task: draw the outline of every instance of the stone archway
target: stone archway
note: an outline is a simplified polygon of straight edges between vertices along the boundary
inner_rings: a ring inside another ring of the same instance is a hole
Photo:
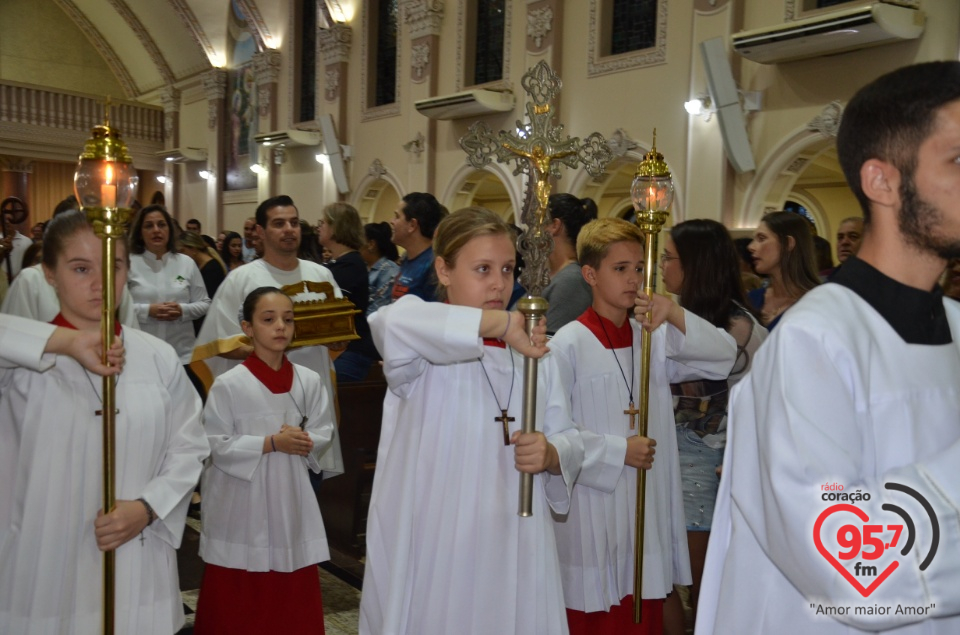
[[[381,163],[379,159],[375,159],[369,168],[367,173],[354,190],[351,203],[357,209],[363,222],[381,222],[390,220],[399,202],[405,194],[399,179]]]
[[[521,179],[513,175],[507,167],[498,163],[492,163],[480,170],[465,164],[454,173],[440,199],[451,212],[469,206],[481,206],[492,210],[507,222],[518,225],[522,202]]]

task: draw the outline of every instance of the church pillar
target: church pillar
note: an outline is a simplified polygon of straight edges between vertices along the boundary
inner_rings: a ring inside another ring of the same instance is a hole
[[[325,110],[333,115],[340,143],[348,144],[347,82],[349,53],[352,40],[352,30],[347,24],[335,23],[331,27],[318,29],[318,45],[323,65],[317,67],[323,69],[323,94],[326,105]],[[337,200],[344,201],[345,195],[339,193],[329,174],[329,169],[324,169],[324,193],[330,192],[331,196],[325,196],[323,200],[333,200],[335,194]]]
[[[227,84],[227,71],[215,68],[204,73],[202,77],[205,96],[208,102],[207,169],[215,178],[207,180],[206,191],[207,222],[214,220],[211,226],[220,231],[224,228],[223,207],[223,189],[226,182],[225,155],[227,133],[225,100]],[[212,230],[207,232],[216,235]]]
[[[436,96],[438,92],[439,56],[439,37],[444,11],[444,2],[440,0],[407,0],[403,8],[403,14],[410,36],[410,76],[412,97],[414,101]],[[438,123],[434,118],[408,117],[410,141],[403,145],[409,154],[407,180],[412,191],[423,191],[438,195],[436,180],[437,132]]]
[[[272,132],[278,130],[278,83],[282,57],[280,52],[272,49],[268,49],[253,55],[254,73],[258,90],[257,97],[257,113],[259,117],[259,130],[266,132]],[[276,160],[282,160],[282,149],[279,154],[276,149],[271,148],[266,158],[267,178],[267,188],[266,195],[261,191],[260,200],[278,195],[279,165]],[[262,176],[258,179],[259,185],[264,185]]]
[[[160,99],[164,112],[164,149],[169,150],[178,148],[180,144],[179,125],[180,91],[172,86],[165,86],[160,92]],[[180,199],[182,188],[181,180],[184,176],[182,169],[178,175],[175,165],[165,161],[164,174],[167,178],[163,190],[167,209],[179,219]],[[146,205],[150,201],[142,201]]]

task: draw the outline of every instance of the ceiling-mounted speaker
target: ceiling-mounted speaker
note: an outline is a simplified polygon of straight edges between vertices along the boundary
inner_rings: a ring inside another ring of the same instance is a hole
[[[330,170],[338,190],[342,195],[351,192],[345,168],[344,155],[336,134],[332,114],[323,114],[319,120],[325,153],[328,159]]]
[[[728,159],[738,173],[753,171],[756,167],[754,159],[747,134],[745,117],[740,102],[739,92],[732,72],[723,38],[718,37],[699,43],[704,64],[711,99],[716,108],[716,114],[719,124],[725,152]]]

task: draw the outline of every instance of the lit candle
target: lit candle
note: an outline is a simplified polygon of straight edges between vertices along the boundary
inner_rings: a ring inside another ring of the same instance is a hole
[[[112,184],[105,184],[101,186],[101,206],[107,208],[112,208],[116,206],[116,200],[117,186]]]
[[[657,209],[656,204],[656,193],[655,188],[651,186],[648,191],[648,209],[652,211]]]

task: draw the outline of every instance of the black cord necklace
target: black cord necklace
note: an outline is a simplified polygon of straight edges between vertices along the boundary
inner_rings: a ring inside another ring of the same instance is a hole
[[[305,391],[301,380],[295,366],[294,365],[293,371],[299,385],[305,401],[304,409],[301,409],[292,395],[292,385],[290,391],[287,393],[301,417],[301,420],[299,426],[302,431],[308,421],[308,417],[305,415],[306,399]]]
[[[103,402],[102,397],[97,390],[89,373],[85,367],[81,367],[90,385],[93,392],[97,397],[102,408],[94,412],[95,416],[103,416]],[[115,390],[121,375],[116,375],[113,379]],[[119,409],[114,409],[114,415],[119,414]],[[122,343],[124,340],[122,330],[120,336]]]
[[[504,441],[504,445],[508,447],[510,440],[509,423],[515,421],[515,418],[508,415],[508,409],[510,405],[515,381],[515,361],[511,350],[508,346],[506,349],[511,359],[511,383],[506,404],[506,408],[502,407],[492,383],[483,363],[482,357],[478,358],[484,375],[487,381],[501,415],[495,418],[495,421],[501,422],[503,426]]]
[[[635,376],[634,349],[632,345],[630,346],[631,358],[631,380],[627,382],[626,376],[615,350],[612,340],[607,332],[603,323],[603,318],[591,307],[598,319],[598,321],[609,345],[612,353],[628,390],[629,400],[629,409],[622,412],[630,417],[630,430],[635,429],[636,425],[636,417],[640,412],[635,406],[633,391],[633,385]]]

